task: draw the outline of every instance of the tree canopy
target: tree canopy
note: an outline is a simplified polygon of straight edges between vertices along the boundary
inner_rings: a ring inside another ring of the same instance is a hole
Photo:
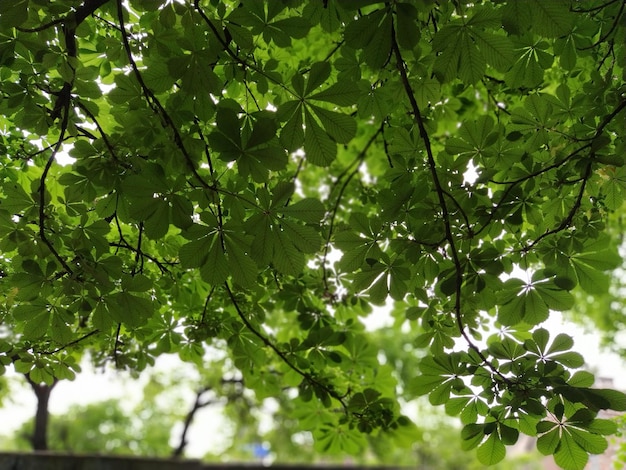
[[[610,284],[610,271],[620,265],[617,217],[626,189],[624,128],[626,39],[625,2],[580,0],[407,1],[335,0],[302,1],[19,0],[0,3],[0,272],[1,318],[0,361],[40,384],[74,377],[82,353],[88,349],[96,362],[142,371],[160,354],[173,353],[203,368],[208,346],[225,351],[248,389],[261,398],[283,394],[291,398],[300,426],[313,432],[318,450],[359,452],[367,434],[406,441],[414,430],[398,402],[422,395],[461,419],[466,449],[476,448],[481,463],[496,464],[521,433],[537,437],[538,449],[566,469],[582,469],[591,453],[603,453],[616,424],[596,417],[600,409],[626,410],[626,395],[595,387],[570,337],[540,327],[552,312],[572,309],[577,296],[603,296]],[[376,305],[390,307],[398,330],[414,336],[404,347],[421,358],[418,366],[399,375],[393,365],[380,360],[362,321]]]

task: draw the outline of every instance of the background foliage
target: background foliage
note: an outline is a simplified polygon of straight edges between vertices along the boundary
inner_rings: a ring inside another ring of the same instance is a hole
[[[301,428],[312,431],[318,452],[360,452],[370,435],[408,443],[416,429],[401,412],[399,400],[424,395],[463,422],[462,438],[483,464],[496,464],[522,433],[538,437],[538,449],[566,469],[583,468],[590,453],[602,453],[616,424],[596,417],[600,409],[626,410],[626,395],[596,388],[569,336],[552,334],[539,326],[551,312],[571,309],[577,296],[603,296],[611,284],[608,272],[619,265],[619,227],[613,212],[623,207],[625,34],[623,1],[429,1],[201,1],[109,0],[21,1],[0,3],[1,156],[0,225],[2,324],[0,362],[42,384],[74,377],[82,351],[89,349],[97,361],[140,372],[167,352],[205,368],[207,345],[226,351],[246,387],[258,398],[288,396]],[[381,360],[360,320],[376,305],[395,303],[396,330],[413,334],[407,348],[423,359],[400,375]],[[64,151],[73,163],[58,163]]]

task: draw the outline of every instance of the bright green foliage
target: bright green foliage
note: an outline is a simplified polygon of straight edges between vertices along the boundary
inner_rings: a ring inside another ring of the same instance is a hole
[[[381,365],[358,318],[391,298],[406,315],[396,321],[416,332],[415,348],[425,348],[422,364],[400,388],[407,397],[424,394],[464,421],[463,437],[484,464],[497,463],[521,433],[540,437],[540,448],[565,468],[581,468],[589,453],[601,452],[608,428],[594,417],[600,409],[626,410],[625,397],[617,392],[591,389],[591,378],[573,371],[584,364],[566,335],[553,336],[537,326],[555,310],[571,309],[577,292],[600,296],[609,286],[608,271],[620,265],[610,213],[623,207],[625,3],[573,0],[409,2],[356,0],[243,2],[114,0],[1,2],[0,6],[1,153],[0,248],[3,338],[0,342],[0,362],[44,381],[71,376],[81,350],[93,349],[97,360],[142,371],[158,354],[173,353],[202,367],[206,343],[227,350],[247,386],[263,397],[290,389],[298,410],[315,418],[301,422],[314,433],[319,450],[360,452],[364,434],[381,435],[410,427],[400,412],[392,369]],[[481,333],[493,321],[502,331],[483,342]],[[63,150],[75,159],[70,166],[58,163]]]

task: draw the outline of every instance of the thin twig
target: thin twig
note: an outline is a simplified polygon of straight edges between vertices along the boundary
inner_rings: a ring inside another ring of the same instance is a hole
[[[98,329],[96,329],[66,344],[51,351],[40,351],[41,354],[47,355],[51,355],[59,352],[75,345],[100,332]]]
[[[528,252],[543,239],[549,236],[560,232],[570,227],[576,214],[580,208],[587,183],[591,175],[592,159],[586,165],[585,173],[582,179],[582,183],[575,202],[568,213],[567,217],[555,228],[547,231],[541,235],[532,242],[523,248],[522,251],[527,253]]]
[[[361,165],[369,149],[376,139],[384,130],[384,122],[375,133],[370,138],[351,164],[347,166],[343,173],[337,179],[334,186],[331,190],[331,194],[336,187],[352,166],[357,165],[348,175],[348,176],[341,186],[337,195],[334,206],[330,214],[329,226],[325,244],[321,266],[323,273],[323,281],[326,293],[330,291],[328,284],[326,269],[327,260],[330,248],[330,241],[332,237],[336,215],[344,193],[348,185],[352,179],[358,172]]]
[[[209,190],[216,191],[215,187],[209,185],[199,174],[193,159],[185,147],[182,137],[178,129],[173,120],[158,99],[146,84],[141,73],[138,68],[133,56],[125,27],[122,0],[117,0],[117,4],[118,20],[122,37],[123,45],[128,59],[134,74],[141,88],[143,94],[148,104],[155,114],[161,118],[166,126],[169,127],[173,135],[175,144],[182,154],[188,167],[192,173],[204,188]]]
[[[68,274],[72,275],[73,271],[67,262],[54,247],[46,235],[45,222],[45,212],[46,204],[45,200],[46,188],[46,179],[50,169],[63,142],[65,134],[67,130],[69,111],[69,102],[63,113],[63,118],[60,135],[46,164],[40,178],[39,190],[39,234],[41,239]]]
[[[111,155],[115,160],[119,160],[111,143],[108,138],[107,134],[104,131],[99,122],[93,113],[85,106],[79,101],[77,101],[77,105],[91,120],[96,126],[108,150]]]
[[[211,20],[206,14],[199,4],[200,0],[194,0],[194,8],[198,13],[220,43],[224,51],[237,63],[245,69],[249,68],[262,75],[271,82],[279,86],[295,96],[295,92],[290,89],[280,80],[278,80],[274,77],[255,65],[249,63],[237,55],[230,47],[228,42],[224,39]]]
[[[626,6],[626,0],[623,0],[619,10],[609,30],[594,43],[589,46],[584,47],[580,48],[577,48],[577,50],[588,50],[598,46],[608,39],[611,34],[616,30],[619,23],[622,15]]]
[[[224,286],[240,320],[242,321],[248,330],[261,340],[261,342],[275,353],[285,364],[309,383],[321,389],[331,397],[337,400],[342,406],[345,412],[348,413],[348,407],[343,397],[334,390],[318,380],[311,374],[304,371],[291,361],[284,352],[283,352],[275,345],[263,334],[258,329],[254,327],[245,315],[238,303],[228,283],[225,281]]]

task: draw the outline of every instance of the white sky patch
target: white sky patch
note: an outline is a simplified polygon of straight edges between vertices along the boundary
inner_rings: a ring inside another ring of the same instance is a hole
[[[464,174],[463,172],[464,183],[471,185],[475,183],[479,176],[479,174],[477,171],[478,167],[474,165],[473,161],[469,160],[467,167],[467,169]]]

